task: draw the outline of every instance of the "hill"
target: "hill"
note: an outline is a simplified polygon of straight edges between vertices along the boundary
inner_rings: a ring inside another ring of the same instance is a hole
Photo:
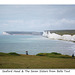
[[[4,30],[3,35],[42,35],[42,32],[32,32],[20,31],[5,31]]]
[[[55,33],[61,35],[67,34],[72,35],[74,35],[75,34],[75,30],[44,30],[46,31],[50,31],[51,33]]]

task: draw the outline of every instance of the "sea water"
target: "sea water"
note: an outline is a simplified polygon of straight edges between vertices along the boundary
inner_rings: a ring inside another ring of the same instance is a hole
[[[26,54],[26,51],[28,51],[28,54],[31,55],[35,55],[39,53],[46,53],[57,52],[62,54],[71,55],[74,53],[75,49],[75,43],[67,41],[57,40],[52,40],[42,36],[30,35],[0,35],[0,52],[6,52],[4,53],[15,52],[21,54]]]

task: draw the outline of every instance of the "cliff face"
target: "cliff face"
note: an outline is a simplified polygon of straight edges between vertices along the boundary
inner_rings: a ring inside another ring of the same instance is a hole
[[[43,36],[47,37],[47,38],[49,38],[49,39],[56,39],[57,40],[75,41],[75,30],[70,31],[70,30],[67,31],[67,30],[63,32],[63,31],[60,30],[59,32],[57,30],[58,34],[55,32],[55,33],[52,33],[52,31],[45,31],[43,32]],[[61,31],[64,34],[60,35],[61,34]],[[74,32],[72,33],[72,32]],[[67,33],[66,32],[67,32]],[[59,34],[60,33],[60,34]]]
[[[5,32],[3,32],[3,35],[11,35],[9,33]]]
[[[42,32],[25,32],[21,31],[23,32],[17,31],[6,31],[2,33],[4,34],[2,35],[42,35]]]

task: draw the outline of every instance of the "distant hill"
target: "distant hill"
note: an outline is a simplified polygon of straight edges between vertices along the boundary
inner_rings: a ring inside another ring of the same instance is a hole
[[[74,35],[75,34],[75,30],[44,30],[46,31],[50,31],[51,33],[55,33],[61,35],[67,34]]]
[[[44,33],[40,32],[31,32],[19,31],[4,31],[3,34],[6,35],[42,35]]]

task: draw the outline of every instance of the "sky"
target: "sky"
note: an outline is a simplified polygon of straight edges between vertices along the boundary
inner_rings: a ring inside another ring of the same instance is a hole
[[[0,34],[4,31],[38,31],[40,32],[46,30],[64,30],[66,29],[71,30],[73,29],[74,31],[75,27],[75,5],[0,5]]]

